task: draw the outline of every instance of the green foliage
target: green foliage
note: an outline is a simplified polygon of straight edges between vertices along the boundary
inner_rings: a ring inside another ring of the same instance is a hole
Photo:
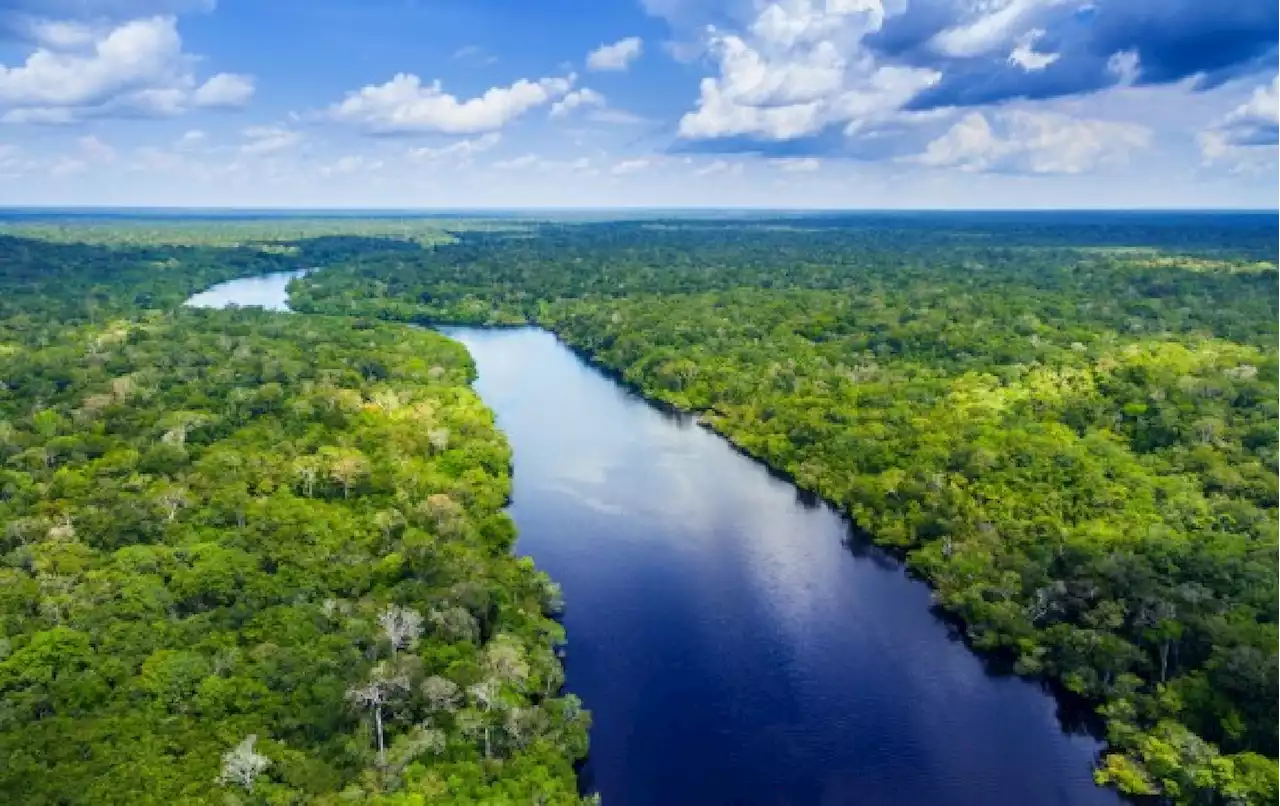
[[[1274,803],[1277,744],[1277,288],[1274,217],[1141,217],[1104,227],[1088,218],[992,216],[937,219],[884,216],[756,222],[661,222],[543,227],[534,239],[465,234],[454,247],[415,255],[367,254],[305,280],[294,298],[303,310],[404,320],[487,324],[537,321],[653,399],[690,411],[746,451],[835,503],[875,539],[902,552],[911,568],[929,580],[942,607],[964,621],[970,642],[1096,703],[1107,721],[1110,750],[1097,778],[1128,793],[1160,795],[1174,802]]]
[[[509,493],[510,449],[469,385],[475,373],[465,349],[433,332],[317,316],[177,309],[184,295],[211,281],[293,265],[324,245],[302,244],[294,256],[229,248],[107,248],[0,238],[0,549],[0,802],[39,804],[578,802],[573,762],[585,753],[588,716],[560,690],[559,625],[548,617],[547,578],[509,552],[514,531],[503,509]],[[357,693],[381,683],[386,703],[375,710]]]

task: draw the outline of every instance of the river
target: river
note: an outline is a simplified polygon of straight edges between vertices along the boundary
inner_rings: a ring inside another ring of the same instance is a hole
[[[852,541],[845,521],[686,418],[661,412],[591,367],[540,329],[443,328],[471,351],[479,371],[476,387],[514,447],[513,515],[520,531],[518,547],[564,586],[567,685],[593,713],[591,755],[583,771],[585,786],[602,794],[606,806],[688,804],[975,806],[1118,803],[1114,794],[1091,783],[1091,763],[1100,746],[1088,736],[1063,732],[1054,699],[1030,682],[992,674],[931,611],[929,590],[876,550]],[[249,303],[223,284],[223,304]]]

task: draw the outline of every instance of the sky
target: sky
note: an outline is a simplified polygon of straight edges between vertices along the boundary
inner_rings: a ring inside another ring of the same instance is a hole
[[[712,207],[817,208],[1276,208],[1278,202],[1277,0],[426,0],[0,0],[0,205],[361,208]]]

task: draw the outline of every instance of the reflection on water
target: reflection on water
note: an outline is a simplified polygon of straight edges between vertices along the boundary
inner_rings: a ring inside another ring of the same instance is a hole
[[[512,513],[520,529],[519,547],[563,585],[567,601],[568,685],[595,714],[586,776],[608,804],[975,804],[1115,804],[1115,796],[1091,785],[1091,762],[1099,746],[1087,736],[1064,734],[1055,716],[1055,702],[1035,685],[1010,677],[993,677],[930,611],[930,592],[882,553],[851,540],[845,522],[704,430],[659,412],[589,367],[542,330],[449,329],[473,354],[479,370],[478,388],[514,447],[515,469]]]
[[[186,305],[203,308],[223,308],[233,305],[244,307],[260,307],[268,310],[289,311],[287,289],[288,283],[295,278],[303,276],[310,270],[304,269],[290,272],[281,272],[234,280],[216,285],[187,299]]]

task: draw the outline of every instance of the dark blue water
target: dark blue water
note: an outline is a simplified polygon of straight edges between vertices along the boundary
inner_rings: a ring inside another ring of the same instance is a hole
[[[595,715],[586,780],[609,804],[805,804],[1019,806],[1034,804],[1115,804],[1117,798],[1091,784],[1091,764],[1099,745],[1088,737],[1063,733],[1051,696],[1017,678],[995,677],[931,614],[929,590],[873,551],[850,551],[845,523],[826,507],[803,503],[792,488],[690,421],[661,413],[588,366],[542,330],[446,329],[471,350],[479,369],[478,389],[513,444],[515,467],[512,513],[520,530],[519,548],[564,586],[568,685]]]

